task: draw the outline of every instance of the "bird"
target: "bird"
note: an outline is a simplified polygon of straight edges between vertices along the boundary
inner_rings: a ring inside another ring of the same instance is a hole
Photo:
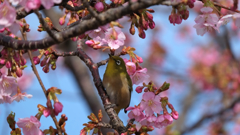
[[[127,71],[126,66],[124,61],[121,57],[117,56],[112,56],[110,53],[109,55],[109,59],[108,64],[106,70],[104,74],[103,81],[103,86],[104,86],[112,104],[115,104],[114,110],[115,110],[117,114],[121,111],[120,110],[124,109],[125,113],[127,112],[126,109],[129,106],[131,98],[131,93],[133,89],[132,86],[132,81]]]

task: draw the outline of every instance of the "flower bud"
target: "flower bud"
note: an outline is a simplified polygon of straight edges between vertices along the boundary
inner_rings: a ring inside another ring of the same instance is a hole
[[[104,10],[104,6],[102,2],[97,2],[94,7],[95,7],[95,8],[98,12],[102,12]]]
[[[10,61],[7,61],[5,65],[8,69],[12,67],[12,65]]]
[[[140,27],[138,27],[138,30],[139,34],[138,34],[140,38],[144,39],[146,36],[146,35],[142,28]]]
[[[40,66],[42,67],[46,65],[47,63],[47,59],[49,58],[46,57],[41,61]]]
[[[136,56],[136,57],[139,63],[143,63],[143,59],[137,55]]]
[[[42,70],[46,73],[50,72],[49,71],[49,65],[46,65],[45,68],[44,66]]]
[[[51,67],[52,70],[55,70],[56,68],[56,64],[52,64]]]
[[[146,13],[146,14],[149,20],[153,20],[153,15],[147,12]]]
[[[46,118],[47,117],[51,114],[51,112],[49,108],[45,108],[47,109],[44,109],[43,114]]]
[[[129,30],[132,35],[136,34],[135,33],[135,30],[134,25],[132,22],[130,29]]]
[[[150,29],[151,29],[155,28],[155,22],[153,21],[149,21],[148,26],[149,24]]]
[[[172,114],[172,118],[176,120],[178,119],[179,115],[177,111],[172,111],[171,114]]]
[[[58,101],[59,102],[55,102],[54,105],[54,111],[55,115],[57,115],[61,112],[62,112],[63,107],[62,103]]]
[[[136,91],[137,93],[141,93],[144,87],[145,86],[138,86],[136,89]]]
[[[59,23],[60,25],[64,25],[65,24],[66,14],[64,16],[59,19]]]
[[[40,63],[40,58],[39,60],[38,56],[34,56],[36,57],[33,57],[34,64],[36,65]]]
[[[0,58],[0,64],[4,65],[6,63],[6,59],[4,59]]]
[[[16,75],[19,77],[23,76],[22,75],[22,71],[17,65],[16,70]]]

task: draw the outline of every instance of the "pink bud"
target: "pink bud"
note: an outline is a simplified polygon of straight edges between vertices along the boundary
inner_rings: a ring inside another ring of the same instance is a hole
[[[142,28],[140,27],[138,27],[139,34],[138,34],[140,38],[144,39],[146,36],[146,35]]]
[[[0,64],[4,65],[6,62],[6,60],[5,59],[1,59],[0,57]]]
[[[135,30],[134,25],[132,22],[130,29],[129,30],[132,35],[136,34],[135,33]]]
[[[141,93],[144,87],[145,86],[138,86],[136,89],[136,91],[137,93]]]
[[[150,29],[151,29],[155,28],[155,22],[153,21],[149,21],[148,26],[149,24]]]
[[[50,72],[49,71],[49,65],[46,65],[45,68],[44,66],[42,70],[46,73]]]
[[[51,113],[50,109],[46,108],[45,110],[44,108],[43,115],[46,117],[48,117]]]
[[[149,20],[153,20],[153,15],[147,12],[146,13],[146,14]]]
[[[136,56],[136,57],[139,63],[142,63],[143,61],[143,59],[137,55]]]
[[[171,114],[172,114],[172,118],[176,120],[178,119],[179,115],[177,111],[172,111]]]
[[[21,59],[20,64],[22,66],[23,66],[27,63],[26,59],[22,58],[24,59]]]
[[[94,41],[92,40],[88,40],[84,43],[86,44],[90,47],[92,47],[94,45]]]
[[[5,65],[8,69],[12,67],[12,65],[10,61],[7,61]]]
[[[17,65],[16,70],[16,75],[19,77],[23,76],[22,75],[22,71]]]
[[[41,61],[40,66],[42,67],[46,65],[47,63],[47,57],[46,57]]]
[[[58,115],[61,111],[62,113],[63,106],[61,102],[55,102],[54,105],[54,111],[55,115]]]
[[[64,25],[65,21],[66,16],[65,18],[64,16],[59,19],[59,23],[60,25]]]
[[[148,92],[149,90],[150,89],[146,88],[145,87],[144,92]]]
[[[40,63],[40,58],[39,60],[38,56],[34,56],[36,57],[33,57],[34,64],[36,65]]]
[[[98,12],[102,12],[104,10],[104,6],[102,2],[97,2],[94,7],[95,7],[95,8]]]

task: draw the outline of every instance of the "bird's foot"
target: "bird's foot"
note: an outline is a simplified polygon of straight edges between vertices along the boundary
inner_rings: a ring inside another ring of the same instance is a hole
[[[104,105],[105,110],[112,108],[113,108],[117,105],[115,104],[106,104],[108,105]]]

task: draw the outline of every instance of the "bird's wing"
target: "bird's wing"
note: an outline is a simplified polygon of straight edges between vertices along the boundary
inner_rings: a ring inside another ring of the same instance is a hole
[[[129,75],[127,73],[127,77],[126,75],[128,82],[128,86],[130,94],[129,93],[130,98],[128,106],[127,106],[124,110],[125,113],[127,113],[127,112],[126,108],[128,108],[131,100],[131,93],[133,90],[132,85],[132,81]]]

